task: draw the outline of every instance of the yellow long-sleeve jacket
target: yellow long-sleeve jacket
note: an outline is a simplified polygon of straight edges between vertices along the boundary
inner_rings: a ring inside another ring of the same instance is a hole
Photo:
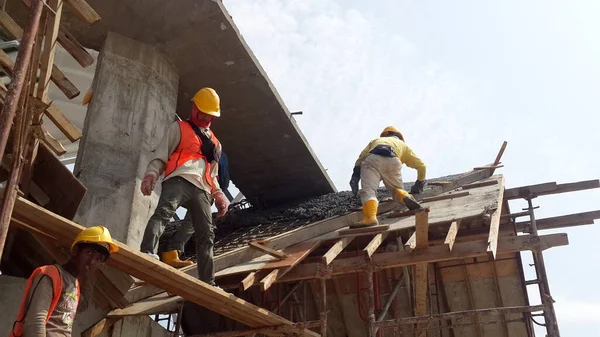
[[[417,170],[418,175],[417,179],[421,181],[425,180],[426,176],[426,167],[424,163],[412,150],[408,145],[401,140],[395,137],[381,137],[371,141],[363,150],[355,164],[355,166],[360,166],[370,153],[374,149],[379,145],[385,145],[390,146],[400,161],[409,167]]]

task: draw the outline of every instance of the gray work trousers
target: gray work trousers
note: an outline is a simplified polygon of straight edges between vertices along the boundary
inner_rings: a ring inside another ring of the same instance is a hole
[[[173,250],[180,250],[190,236],[189,230],[194,229],[196,236],[196,248],[198,275],[200,280],[214,286],[214,264],[213,259],[214,233],[212,223],[212,213],[211,209],[212,199],[210,194],[194,185],[182,177],[174,177],[163,181],[162,190],[158,204],[154,213],[147,224],[140,250],[144,253],[157,254],[160,238],[164,231],[165,227],[180,206],[185,206],[191,215],[193,227],[187,226],[175,234],[174,243],[185,241]]]

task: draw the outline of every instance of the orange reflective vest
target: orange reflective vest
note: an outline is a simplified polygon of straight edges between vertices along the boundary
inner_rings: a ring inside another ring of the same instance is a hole
[[[211,176],[211,164],[207,160],[201,149],[202,141],[199,136],[198,137],[187,121],[178,121],[181,134],[180,142],[177,148],[170,156],[165,169],[165,177],[167,177],[187,161],[202,159],[205,163],[205,179],[211,188],[211,192],[215,188],[213,180]],[[212,131],[210,138],[219,149],[220,143]]]
[[[22,300],[20,309],[12,330],[9,337],[19,337],[23,336],[22,333],[23,321],[27,313],[29,307],[27,303],[27,298],[31,289],[32,283],[36,275],[41,274],[50,277],[53,285],[53,296],[46,319],[46,323],[47,323],[58,303],[62,294],[62,278],[57,266],[53,265],[45,265],[47,266],[42,266],[34,270],[27,283],[25,289],[24,296]],[[80,291],[79,282],[77,282],[77,298],[80,299]]]

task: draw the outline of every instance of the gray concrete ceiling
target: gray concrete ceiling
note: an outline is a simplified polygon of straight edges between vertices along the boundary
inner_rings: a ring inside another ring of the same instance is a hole
[[[190,100],[195,91],[204,86],[210,86],[216,89],[222,99],[222,117],[212,126],[229,156],[232,181],[251,202],[273,204],[332,192],[336,189],[272,84],[244,40],[220,1],[198,0],[180,0],[167,4],[159,0],[87,0],[103,19],[91,26],[87,26],[65,9],[64,24],[85,47],[100,50],[108,30],[155,46],[170,59],[179,70],[180,82],[177,113],[186,118],[191,108]],[[80,88],[83,94],[87,88]]]

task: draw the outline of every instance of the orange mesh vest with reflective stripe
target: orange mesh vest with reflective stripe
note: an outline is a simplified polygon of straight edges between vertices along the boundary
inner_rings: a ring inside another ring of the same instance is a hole
[[[177,148],[170,156],[166,166],[165,177],[167,177],[179,167],[188,161],[202,159],[205,163],[205,172],[204,176],[212,191],[215,187],[210,173],[211,169],[211,164],[207,160],[201,149],[202,141],[199,136],[198,137],[187,121],[178,121],[181,134],[180,142]],[[220,147],[219,142],[213,132],[211,132],[210,139],[214,142],[216,147]]]
[[[53,285],[53,295],[46,319],[46,323],[47,323],[58,303],[62,294],[62,278],[57,266],[53,265],[47,265],[35,269],[29,279],[25,287],[25,290],[20,309],[12,330],[9,337],[19,337],[23,336],[22,333],[23,321],[27,313],[29,306],[27,302],[27,298],[30,291],[35,276],[41,274],[50,277]],[[77,298],[80,299],[80,291],[79,282],[77,282]]]

